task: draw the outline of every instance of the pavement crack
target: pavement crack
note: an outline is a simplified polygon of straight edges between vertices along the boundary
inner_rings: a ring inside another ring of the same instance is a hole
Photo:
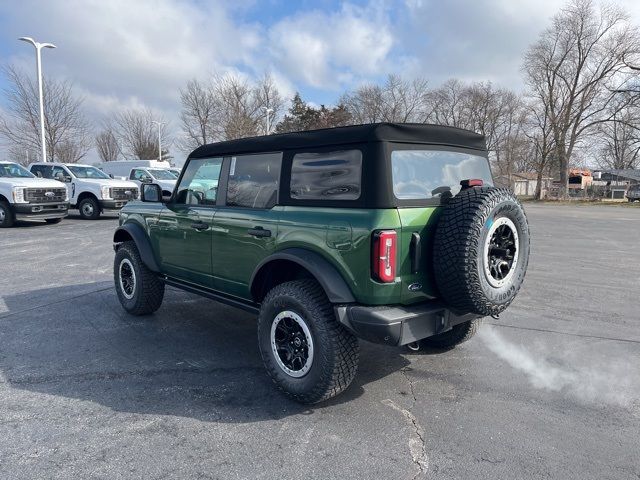
[[[412,429],[412,435],[409,441],[409,448],[413,462],[418,468],[417,473],[411,478],[414,480],[423,475],[429,467],[429,462],[426,450],[426,444],[424,436],[424,432],[421,426],[411,411],[403,408],[390,399],[386,399],[381,402],[401,413],[404,417],[408,424]],[[412,398],[412,409],[415,405],[417,400],[413,386],[413,382],[406,373],[406,369],[401,369],[401,373],[408,383]]]

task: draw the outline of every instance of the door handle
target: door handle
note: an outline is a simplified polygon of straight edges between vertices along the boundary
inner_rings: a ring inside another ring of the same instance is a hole
[[[208,225],[206,223],[199,221],[200,222],[195,222],[191,224],[191,228],[196,230],[198,231],[202,231],[208,229]]]
[[[260,226],[257,226],[252,229],[248,229],[248,234],[250,235],[258,238],[263,237],[271,237],[271,231],[267,230]]]

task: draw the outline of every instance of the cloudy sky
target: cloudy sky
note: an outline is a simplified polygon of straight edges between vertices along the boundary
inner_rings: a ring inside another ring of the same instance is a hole
[[[91,119],[97,119],[122,106],[148,105],[171,120],[174,133],[178,131],[179,89],[190,77],[205,78],[211,73],[234,72],[251,77],[270,71],[287,97],[297,90],[308,100],[316,104],[334,102],[342,91],[368,81],[379,81],[390,73],[399,73],[408,77],[426,76],[434,86],[451,76],[471,80],[490,80],[497,84],[518,89],[522,88],[519,69],[522,53],[548,24],[550,18],[565,2],[550,0],[351,0],[261,0],[3,0],[0,4],[0,63],[15,63],[35,73],[33,47],[16,40],[21,36],[32,36],[38,41],[55,43],[58,49],[44,51],[45,74],[72,80]],[[640,24],[640,1],[620,0],[633,20]],[[4,101],[0,93],[0,109]]]

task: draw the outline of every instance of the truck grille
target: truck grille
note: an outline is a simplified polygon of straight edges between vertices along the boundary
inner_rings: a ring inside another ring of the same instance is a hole
[[[111,197],[115,200],[133,200],[138,198],[138,189],[134,187],[128,188],[130,187],[116,187],[111,189]]]
[[[64,202],[66,195],[66,188],[27,188],[25,191],[25,200],[31,203],[49,203]]]

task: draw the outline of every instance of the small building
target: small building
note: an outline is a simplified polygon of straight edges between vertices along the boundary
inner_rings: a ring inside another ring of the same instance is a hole
[[[608,170],[598,170],[594,171],[594,184],[603,189],[604,193],[604,198],[609,198],[615,200],[624,200],[627,189],[632,185],[640,184],[640,170],[636,169],[610,169]]]
[[[640,183],[640,169],[610,169],[608,170],[595,170],[593,173],[594,179],[605,182],[610,182],[617,185],[622,184],[632,185]]]
[[[572,191],[581,190],[585,190],[589,188],[592,184],[593,180],[592,172],[587,169],[569,169],[568,180],[568,187],[570,195]]]
[[[500,175],[495,177],[496,186],[506,187],[511,189],[518,196],[534,197],[538,182],[538,175],[534,172],[518,172],[510,175]],[[547,195],[551,187],[553,179],[551,177],[543,176],[542,178],[541,193],[541,198],[545,198]]]

